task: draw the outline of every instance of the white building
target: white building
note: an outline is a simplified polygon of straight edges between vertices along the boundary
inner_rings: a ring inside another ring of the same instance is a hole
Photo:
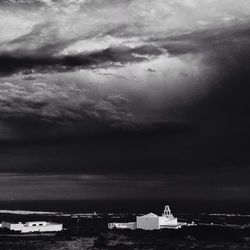
[[[150,230],[155,230],[160,229],[159,222],[159,218],[156,214],[150,213],[142,216],[137,216],[136,219],[137,229]]]
[[[141,216],[137,216],[136,220],[137,224],[137,229],[150,230],[157,230],[165,228],[172,228],[176,229],[181,228],[182,224],[180,223],[178,223],[177,218],[175,218],[172,214],[169,206],[165,206],[164,212],[161,216],[151,213]]]
[[[178,229],[187,224],[178,222],[177,218],[175,218],[171,212],[170,208],[169,206],[165,206],[164,212],[161,217],[153,213],[151,213],[141,216],[137,216],[136,218],[136,222],[122,223],[109,223],[108,226],[109,229],[132,229],[153,230],[157,230],[166,228],[171,229]]]
[[[170,228],[172,227],[177,228],[182,227],[180,226],[184,224],[182,223],[178,223],[178,219],[173,216],[173,214],[172,214],[169,206],[165,206],[164,213],[159,218],[160,229],[161,228]]]
[[[24,223],[24,224],[20,222],[18,223],[2,222],[2,228],[6,228],[10,230],[22,233],[42,232],[58,232],[63,230],[63,224],[47,222],[43,221],[36,221],[34,222],[28,222]]]
[[[137,225],[137,229],[150,230],[157,230],[167,228],[171,228],[176,229],[181,228],[182,225],[185,225],[185,223],[179,223],[177,219],[172,214],[169,206],[165,206],[164,212],[161,216],[151,213],[141,216],[137,216],[136,221]]]
[[[117,222],[113,223],[109,223],[108,226],[109,229],[128,229],[135,230],[136,228],[136,222],[120,223],[116,223]]]

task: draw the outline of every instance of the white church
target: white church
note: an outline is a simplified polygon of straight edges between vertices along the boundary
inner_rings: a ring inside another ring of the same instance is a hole
[[[172,214],[169,206],[165,206],[164,212],[161,217],[153,213],[151,213],[141,216],[137,216],[136,219],[137,229],[150,230],[157,230],[165,228],[172,228],[176,229],[181,228],[182,224],[177,222],[179,221],[175,218]]]
[[[122,223],[109,223],[108,226],[109,229],[131,229],[136,230],[134,229],[151,230],[158,230],[166,228],[171,229],[178,229],[182,227],[182,226],[187,224],[186,223],[182,223],[177,221],[179,220],[172,215],[170,208],[168,205],[166,205],[163,214],[159,216],[153,213],[151,213],[141,216],[137,216],[136,218],[136,222]]]

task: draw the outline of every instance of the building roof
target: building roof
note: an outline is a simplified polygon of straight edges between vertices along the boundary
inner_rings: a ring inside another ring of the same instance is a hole
[[[159,216],[153,213],[149,213],[147,214],[139,217],[148,217],[152,218],[153,217],[154,218]]]
[[[48,223],[45,221],[28,221],[25,223],[35,223],[33,224],[37,223],[35,224],[42,223]]]

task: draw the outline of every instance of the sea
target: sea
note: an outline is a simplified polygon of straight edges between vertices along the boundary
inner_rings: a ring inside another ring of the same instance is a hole
[[[242,201],[200,201],[134,200],[68,200],[46,201],[42,200],[32,201],[12,201],[0,201],[0,221],[24,222],[26,221],[43,220],[64,223],[65,233],[59,237],[47,238],[9,238],[4,236],[0,237],[0,250],[10,250],[14,249],[33,250],[44,249],[48,250],[95,249],[176,249],[250,249],[250,202]],[[113,222],[130,222],[136,220],[136,216],[151,212],[161,215],[165,205],[169,205],[174,215],[179,221],[188,223],[194,226],[186,226],[179,230],[171,229],[166,229],[154,231],[128,230],[108,230],[108,223]]]

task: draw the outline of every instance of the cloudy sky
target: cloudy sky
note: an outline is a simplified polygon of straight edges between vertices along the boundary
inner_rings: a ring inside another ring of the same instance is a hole
[[[193,192],[197,192],[197,199],[220,199],[247,200],[250,188],[246,177],[250,174],[249,142],[250,52],[250,2],[246,0],[46,0],[1,0],[0,5],[0,180],[5,189],[1,190],[0,200],[25,199],[125,199],[130,198],[185,199],[193,198]],[[33,191],[26,195],[31,186]]]

